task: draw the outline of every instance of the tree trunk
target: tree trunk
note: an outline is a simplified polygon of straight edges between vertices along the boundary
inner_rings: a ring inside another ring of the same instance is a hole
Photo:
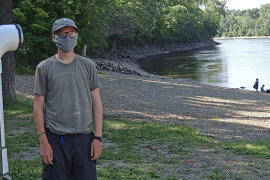
[[[24,44],[25,54],[25,58],[24,65],[27,66],[28,55],[27,46],[27,39],[28,38],[24,37]]]
[[[14,52],[8,52],[4,54],[1,59],[2,61],[2,67],[3,71],[1,75],[2,77],[2,88],[3,96],[7,96],[13,98],[11,99],[16,99],[15,86],[15,74],[14,69],[15,65],[14,60]],[[0,25],[3,24],[12,24],[13,22],[13,11],[12,13],[13,7],[13,0],[0,0]]]
[[[83,53],[82,51],[83,56],[86,56],[87,44],[84,44],[83,47]]]
[[[2,86],[3,96],[11,97],[11,98],[15,100],[16,99],[15,86],[15,74],[14,69],[15,65],[14,60],[14,53],[12,52],[6,52],[2,58],[2,69],[3,67],[2,76]]]
[[[112,46],[111,53],[113,53],[117,52],[116,45],[116,41],[117,40],[113,39]]]

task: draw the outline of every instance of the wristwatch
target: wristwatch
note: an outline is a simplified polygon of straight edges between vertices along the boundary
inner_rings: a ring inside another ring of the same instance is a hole
[[[100,141],[101,143],[103,141],[103,137],[102,136],[98,137],[99,136],[93,136],[95,137],[92,139],[96,139]]]

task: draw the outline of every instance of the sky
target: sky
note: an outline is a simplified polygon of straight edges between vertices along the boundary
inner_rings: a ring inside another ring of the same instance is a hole
[[[242,10],[256,8],[260,8],[261,5],[268,3],[270,3],[270,0],[227,0],[226,7],[227,5],[228,9],[232,10],[233,9],[237,9]]]

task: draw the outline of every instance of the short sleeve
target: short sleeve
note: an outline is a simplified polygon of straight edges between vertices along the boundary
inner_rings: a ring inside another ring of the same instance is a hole
[[[91,69],[90,76],[90,91],[92,91],[98,88],[99,88],[99,78],[97,72],[96,66],[95,66],[94,62],[93,62],[90,69]]]
[[[45,96],[47,91],[47,86],[45,73],[39,68],[41,67],[37,67],[36,70],[34,84],[35,82],[34,94],[38,94],[42,96]]]

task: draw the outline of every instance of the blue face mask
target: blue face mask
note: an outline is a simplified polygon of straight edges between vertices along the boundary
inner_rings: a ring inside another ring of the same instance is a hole
[[[60,37],[56,35],[55,36],[55,41],[54,41],[57,47],[64,52],[67,53],[71,52],[73,49],[77,44],[77,36],[73,37],[71,37],[67,36],[63,38],[64,37]]]

